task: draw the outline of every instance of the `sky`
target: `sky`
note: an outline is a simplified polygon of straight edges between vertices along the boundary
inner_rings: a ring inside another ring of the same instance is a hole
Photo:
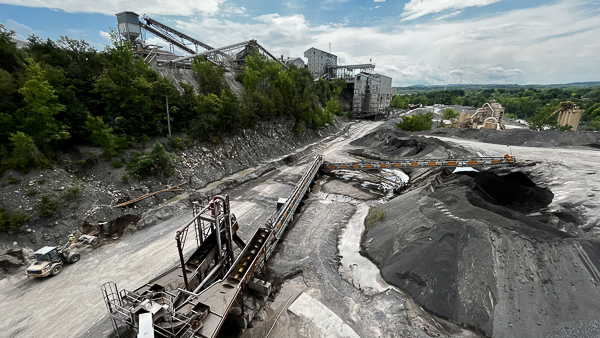
[[[392,77],[394,86],[462,84],[546,84],[600,81],[600,0],[319,0],[264,0],[260,1],[234,0],[0,0],[0,23],[17,32],[16,38],[24,40],[31,34],[55,40],[62,35],[85,40],[101,51],[110,41],[109,29],[116,26],[115,12],[130,11],[143,14],[183,32],[213,47],[224,46],[254,38],[274,55],[303,57],[304,51],[312,47],[331,52],[338,55],[338,65],[374,62],[376,72]],[[149,33],[145,36],[149,43],[166,44]]]

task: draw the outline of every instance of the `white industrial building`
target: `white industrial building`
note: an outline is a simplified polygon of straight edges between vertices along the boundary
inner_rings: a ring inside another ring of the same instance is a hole
[[[282,62],[287,66],[294,64],[298,69],[303,68],[305,68],[305,64],[302,58],[298,57],[288,57],[282,60]]]
[[[314,79],[320,78],[322,76],[327,73],[327,68],[337,66],[337,56],[333,54],[312,47],[304,52],[304,57],[308,58],[308,68]]]

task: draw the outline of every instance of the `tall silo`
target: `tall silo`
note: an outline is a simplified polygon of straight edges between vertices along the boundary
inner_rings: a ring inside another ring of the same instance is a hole
[[[124,12],[118,13],[116,14],[118,25],[118,30],[121,35],[128,39],[133,44],[135,44],[135,40],[141,35],[141,27],[139,19],[139,15],[133,12]]]

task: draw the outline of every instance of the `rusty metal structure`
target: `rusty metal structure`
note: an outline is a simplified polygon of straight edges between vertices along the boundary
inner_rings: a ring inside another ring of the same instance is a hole
[[[353,170],[374,169],[411,168],[417,168],[448,167],[452,168],[461,167],[492,167],[497,166],[512,165],[516,164],[516,158],[507,154],[503,157],[483,157],[460,159],[409,159],[391,162],[368,162],[346,163],[324,163],[323,168],[327,170],[338,170],[342,169]]]
[[[257,229],[247,245],[236,235],[239,225],[230,208],[228,196],[215,196],[206,205],[194,204],[193,216],[175,235],[180,264],[153,279],[135,290],[119,290],[115,283],[107,282],[100,287],[116,334],[120,325],[146,332],[146,325],[151,325],[155,335],[159,337],[216,337],[227,318],[244,329],[270,292],[270,284],[255,277],[263,275],[266,261],[272,253],[303,199],[311,189],[317,174],[323,163],[323,158],[320,154],[312,162],[272,220]],[[237,256],[234,243],[241,249]]]

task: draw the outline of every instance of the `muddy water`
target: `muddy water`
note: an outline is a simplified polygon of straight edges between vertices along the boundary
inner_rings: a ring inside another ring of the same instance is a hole
[[[339,255],[342,257],[339,272],[342,278],[364,292],[365,294],[370,295],[385,291],[391,287],[381,278],[380,272],[376,265],[360,254],[360,241],[362,233],[365,229],[364,225],[364,221],[369,212],[370,207],[365,202],[358,205],[355,213],[349,221],[345,229],[343,229],[339,238],[338,247]]]

